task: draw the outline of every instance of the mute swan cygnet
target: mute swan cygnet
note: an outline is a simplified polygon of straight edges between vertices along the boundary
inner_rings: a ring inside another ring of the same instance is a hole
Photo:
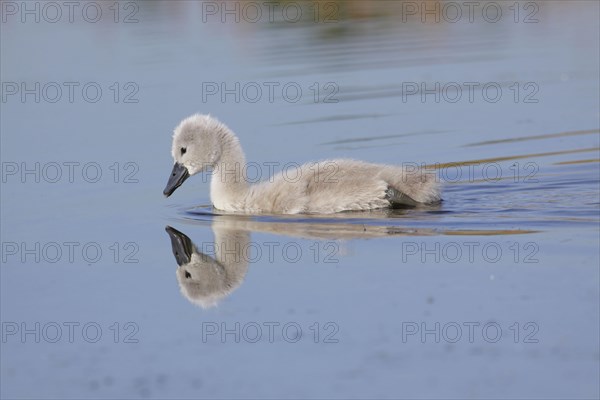
[[[245,157],[238,139],[228,127],[211,116],[196,114],[185,119],[175,128],[172,145],[172,153],[175,163],[163,194],[168,197],[189,177],[210,168],[212,172],[210,191],[211,202],[216,209],[232,212],[287,214],[309,213],[326,214],[345,211],[369,210],[404,205],[414,206],[421,203],[435,203],[440,201],[439,185],[434,174],[418,170],[346,159],[331,160],[305,164],[287,175],[280,173],[267,180],[254,184],[249,183],[242,172],[246,165]]]

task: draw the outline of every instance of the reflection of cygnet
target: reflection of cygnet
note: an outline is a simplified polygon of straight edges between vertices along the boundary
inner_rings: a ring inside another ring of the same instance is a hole
[[[214,248],[215,258],[201,252],[186,235],[167,225],[166,230],[170,237],[173,253],[179,266],[177,270],[177,278],[182,293],[189,301],[204,308],[215,306],[221,299],[227,296],[241,284],[247,271],[248,262],[243,252],[247,247],[249,240],[249,233],[231,229],[214,227],[215,243],[210,246]]]

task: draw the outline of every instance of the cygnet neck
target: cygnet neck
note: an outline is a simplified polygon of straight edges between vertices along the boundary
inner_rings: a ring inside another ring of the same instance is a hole
[[[236,209],[243,201],[248,190],[248,184],[243,173],[246,167],[246,159],[238,139],[231,131],[227,130],[220,133],[221,149],[221,156],[214,166],[211,182],[211,201],[216,208],[221,210]]]

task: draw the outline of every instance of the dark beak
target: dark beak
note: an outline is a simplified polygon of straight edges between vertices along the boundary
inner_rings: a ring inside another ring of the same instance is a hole
[[[177,262],[179,266],[187,264],[191,261],[191,256],[193,252],[193,244],[191,240],[186,235],[179,231],[169,226],[166,226],[166,230],[169,235],[171,240],[172,250]]]
[[[163,192],[163,193],[167,198],[189,177],[189,173],[186,167],[179,163],[175,163],[171,174],[169,177],[168,182]]]

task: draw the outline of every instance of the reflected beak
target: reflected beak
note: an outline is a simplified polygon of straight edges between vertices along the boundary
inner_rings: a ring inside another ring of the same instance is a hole
[[[171,240],[172,250],[175,257],[178,265],[181,266],[187,264],[191,261],[191,256],[193,252],[193,244],[191,240],[186,235],[179,231],[167,225],[165,229],[169,235]]]
[[[179,163],[175,163],[171,174],[169,177],[168,182],[163,192],[166,197],[168,197],[190,176],[188,171],[186,167]]]

